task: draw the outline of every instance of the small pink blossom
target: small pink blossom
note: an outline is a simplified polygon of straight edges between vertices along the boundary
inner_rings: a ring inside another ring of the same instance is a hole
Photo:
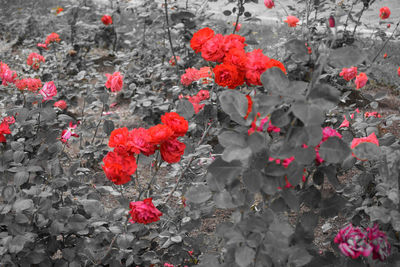
[[[191,83],[200,79],[199,74],[197,69],[193,68],[189,68],[185,70],[185,75],[184,73],[181,77],[181,82],[184,86],[188,86],[192,84]]]
[[[67,104],[64,100],[60,100],[54,103],[54,107],[56,107],[62,110],[63,110],[67,108]]]
[[[356,87],[356,89],[359,89],[365,86],[368,80],[368,78],[366,74],[362,72],[358,75],[357,76],[355,81]]]
[[[264,0],[264,2],[265,6],[269,9],[272,9],[275,5],[273,0]]]
[[[357,67],[352,67],[350,68],[343,68],[341,73],[339,75],[343,77],[346,81],[349,81],[355,78],[356,78],[357,74]]]
[[[111,90],[111,92],[120,92],[123,86],[123,76],[120,75],[120,72],[114,72],[112,75],[107,73],[105,74],[107,78],[107,80],[105,84],[105,87]]]
[[[367,235],[365,231],[357,227],[355,229],[351,224],[341,229],[334,239],[335,243],[339,244],[339,248],[341,252],[345,255],[354,259],[358,258],[361,255],[367,257],[372,253],[373,248],[368,242]]]
[[[79,135],[74,133],[74,128],[75,130],[78,124],[72,124],[72,120],[69,124],[69,127],[65,130],[62,131],[60,141],[67,144],[69,139],[73,136],[74,137],[79,137]]]
[[[340,128],[345,127],[349,127],[350,125],[350,124],[345,115],[343,115],[344,119],[340,126],[338,127]]]
[[[55,96],[57,95],[57,90],[55,85],[53,81],[49,81],[51,82],[46,82],[42,88],[39,92],[43,97],[42,103],[43,102],[49,100],[50,100]]]

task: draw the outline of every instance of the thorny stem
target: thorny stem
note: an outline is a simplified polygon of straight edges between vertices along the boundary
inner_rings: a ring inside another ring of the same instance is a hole
[[[175,54],[173,45],[171,35],[169,23],[168,10],[168,5],[167,0],[165,0],[164,3],[165,11],[166,21],[166,25],[168,36],[169,41],[172,55],[173,55],[175,62],[176,69],[176,73],[179,77],[179,68],[177,59]]]
[[[371,64],[374,63],[374,62],[381,53],[386,46],[387,44],[391,39],[397,30],[397,28],[398,28],[400,24],[400,20],[399,20],[396,25],[396,26],[391,35],[385,42],[382,46],[381,48],[375,56],[372,61]]]
[[[138,170],[139,160],[140,154],[138,154],[136,159],[137,165],[136,171],[135,174],[135,181],[137,188],[141,193],[142,189],[139,182],[139,177]]]
[[[233,26],[234,26],[233,29],[233,33],[231,34],[235,34],[237,26],[238,26],[240,15],[241,17],[242,13],[241,9],[243,8],[243,4],[242,0],[238,0],[238,11],[237,15],[236,22]]]
[[[158,172],[159,168],[159,167],[161,164],[161,159],[159,159],[159,151],[156,156],[156,161],[154,163],[156,168],[154,174],[153,174],[151,179],[146,188],[147,189],[144,189],[140,190],[139,197],[138,195],[137,201],[139,201],[144,192],[150,190],[151,186],[154,182],[156,180],[156,176]],[[158,160],[160,160],[159,166],[157,166]],[[151,173],[151,168],[150,170],[150,175]]]
[[[363,8],[359,17],[355,26],[352,34],[353,38],[354,38],[356,30],[360,22],[362,16],[365,10],[367,10],[367,9],[364,5]]]
[[[183,170],[178,178],[174,187],[167,197],[165,198],[163,202],[166,203],[167,203],[173,194],[176,190],[181,180],[186,172],[189,168],[191,164],[194,159],[194,155],[192,155],[189,159],[187,164],[185,168]],[[210,123],[208,127],[205,130],[203,134],[196,147],[200,146],[204,140],[212,126],[213,126],[213,123]]]
[[[36,138],[40,129],[41,123],[41,116],[42,102],[40,102],[39,107],[38,123],[38,125],[36,133]]]
[[[92,146],[93,144],[93,143],[97,134],[98,129],[102,119],[104,110],[105,108],[105,103],[103,102],[102,110],[101,111],[101,115],[99,120],[96,126],[95,132],[91,142]]]
[[[84,100],[81,114],[81,123],[83,126],[84,120],[84,112],[86,104],[86,98],[88,94],[88,87],[86,87],[85,97],[82,99]],[[80,149],[82,149],[82,142],[83,136],[81,136],[80,139]]]
[[[345,27],[344,26],[344,31],[345,33],[348,25],[348,22],[349,18],[354,6],[357,1],[358,0],[354,0],[356,1],[353,1],[350,9],[347,15],[347,17],[344,25]]]

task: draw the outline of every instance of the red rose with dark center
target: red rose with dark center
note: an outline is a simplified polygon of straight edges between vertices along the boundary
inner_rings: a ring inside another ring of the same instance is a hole
[[[217,65],[213,70],[215,78],[215,82],[219,85],[223,87],[228,87],[229,89],[233,89],[240,85],[244,84],[244,72],[240,71],[237,67],[231,64],[227,64],[223,63],[224,64]]]
[[[184,152],[186,145],[176,139],[172,139],[174,140],[169,140],[161,144],[160,149],[162,159],[170,164],[179,162]]]
[[[161,119],[162,123],[168,126],[174,131],[174,136],[172,137],[184,136],[188,130],[188,121],[186,121],[184,117],[181,116],[175,112],[171,112],[169,113],[165,113],[165,114],[161,116]]]

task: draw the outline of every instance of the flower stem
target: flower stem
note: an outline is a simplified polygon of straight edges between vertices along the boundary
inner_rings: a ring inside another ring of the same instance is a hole
[[[187,164],[186,166],[183,170],[178,178],[174,187],[167,197],[165,198],[163,202],[165,203],[168,202],[171,197],[176,190],[181,180],[186,172],[189,168],[194,158],[193,154],[189,159]],[[203,142],[208,133],[211,128],[213,124],[214,123],[210,123],[208,127],[205,130],[203,134],[196,147],[199,147]]]
[[[176,69],[176,73],[179,77],[179,68],[177,59],[175,54],[171,36],[169,23],[168,12],[168,5],[167,0],[165,0],[164,4],[165,10],[166,21],[166,25],[168,36],[169,41],[172,55],[173,55],[175,62]],[[242,0],[238,0],[240,1]]]

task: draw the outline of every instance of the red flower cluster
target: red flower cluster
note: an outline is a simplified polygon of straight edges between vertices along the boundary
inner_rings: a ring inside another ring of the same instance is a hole
[[[107,78],[107,80],[105,84],[105,87],[111,90],[111,92],[120,92],[123,86],[123,76],[121,76],[120,72],[114,72],[112,75],[107,73],[105,74]]]
[[[130,222],[134,223],[138,223],[147,224],[158,221],[163,214],[162,213],[162,212],[157,209],[152,202],[152,198],[147,198],[142,201],[130,202],[130,210],[129,212],[131,216]]]
[[[142,153],[147,156],[154,154],[156,150],[160,150],[162,159],[169,163],[174,163],[178,162],[184,153],[185,145],[176,139],[185,135],[188,129],[188,123],[185,119],[174,112],[170,112],[161,116],[161,120],[163,124],[156,125],[148,129],[140,128],[136,128],[130,131],[126,127],[113,130],[111,133],[108,146],[114,148],[114,152],[109,152],[103,160],[104,165],[102,167],[108,179],[117,184],[124,184],[130,181],[130,176],[135,172],[137,167],[134,155]]]
[[[209,96],[209,91],[205,90],[201,90],[196,94],[198,95],[190,96],[186,96],[180,95],[178,99],[187,98],[189,102],[191,102],[194,108],[195,113],[197,114],[205,105],[206,104],[200,104],[200,102],[205,100],[209,99],[210,95]]]
[[[101,21],[102,21],[104,25],[109,25],[113,23],[112,18],[112,17],[108,15],[104,15],[101,19]]]
[[[48,45],[54,42],[58,42],[58,43],[62,40],[60,39],[58,34],[53,32],[53,33],[50,34],[46,37],[45,44]]]
[[[192,83],[196,81],[200,81],[203,84],[207,84],[211,82],[212,80],[212,72],[210,67],[203,67],[198,70],[195,68],[189,68],[185,70],[185,75],[184,73],[181,77],[181,82],[184,86],[188,86],[192,84]]]
[[[261,85],[260,76],[267,68],[277,67],[286,73],[286,69],[282,63],[276,60],[269,58],[263,54],[261,49],[256,49],[250,52],[246,53],[244,49],[247,45],[244,37],[236,34],[224,35],[220,34],[216,34],[209,28],[203,28],[196,32],[193,36],[190,43],[192,49],[197,53],[201,52],[202,57],[206,60],[221,63],[222,64],[216,66],[213,70],[216,84],[233,89],[241,85],[245,82],[250,85]],[[183,75],[181,81],[184,84],[190,84],[192,79],[187,79],[183,80]],[[195,72],[191,76],[195,77]],[[185,78],[190,75],[188,74]]]
[[[53,32],[54,33],[49,34],[46,38],[45,43],[38,43],[37,46],[41,48],[48,49],[48,45],[49,45],[54,42],[59,42],[62,40],[60,39],[58,34]]]
[[[8,65],[0,61],[0,77],[2,81],[2,85],[7,86],[9,82],[10,83],[14,83],[17,76],[16,71],[11,70],[8,66]]]
[[[11,132],[9,128],[9,125],[13,124],[15,121],[14,117],[5,117],[0,124],[0,143],[5,143],[6,141],[6,139],[4,135],[8,135],[12,133]]]
[[[273,125],[272,124],[269,118],[269,116],[267,116],[260,121],[260,125],[257,127],[256,123],[258,118],[260,117],[260,113],[257,113],[252,123],[251,122],[251,127],[248,131],[248,135],[250,135],[256,131],[261,132],[263,131],[265,123],[269,122],[268,123],[267,131],[268,133],[275,132],[279,133],[280,132],[280,128]],[[252,111],[251,110],[249,111],[248,109],[248,114]]]
[[[32,66],[33,69],[35,70],[39,69],[40,65],[40,62],[45,62],[45,58],[41,55],[36,53],[31,53],[28,57],[27,61],[27,65]]]
[[[337,243],[340,250],[343,254],[354,259],[358,258],[360,256],[368,257],[372,253],[372,259],[378,259],[381,261],[385,261],[391,252],[391,246],[387,238],[386,233],[380,231],[376,223],[373,228],[368,227],[365,231],[362,227],[354,227],[350,224],[340,230],[334,239],[334,242]]]
[[[42,83],[40,79],[31,78],[28,78],[24,79],[16,80],[15,83],[16,87],[21,91],[26,89],[34,93],[38,91],[41,86],[42,88]]]

